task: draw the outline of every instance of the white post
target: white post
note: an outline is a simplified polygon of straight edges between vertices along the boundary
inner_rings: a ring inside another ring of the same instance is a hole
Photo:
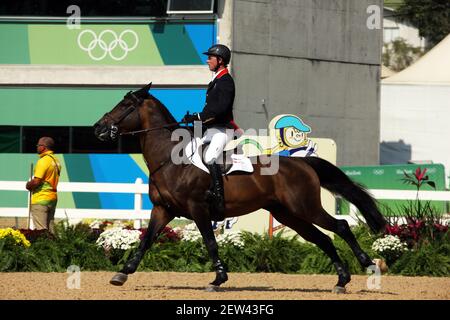
[[[33,218],[30,212],[28,212],[27,215],[27,220],[30,215],[29,228],[30,230],[34,230],[35,229],[33,221]],[[28,210],[30,210],[31,206],[31,200],[29,196],[27,197],[28,199]]]
[[[358,214],[358,210],[354,204],[350,203],[349,204],[349,215],[354,221],[356,226],[358,224],[360,220],[364,222],[365,222],[365,218],[362,215]]]
[[[357,209],[355,205],[351,203],[349,203],[349,216],[353,221],[353,225],[357,225],[358,223],[358,214]]]
[[[134,197],[134,213],[136,214],[140,214],[142,209],[142,200],[143,198],[141,193],[137,192],[135,192]],[[141,220],[139,219],[135,219],[134,222],[134,229],[140,229],[141,227]],[[136,185],[140,185],[143,184],[143,180],[141,178],[137,178],[135,182]]]

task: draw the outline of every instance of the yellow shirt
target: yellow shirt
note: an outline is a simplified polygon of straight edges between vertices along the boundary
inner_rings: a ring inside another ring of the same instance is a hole
[[[32,192],[31,204],[52,205],[56,205],[57,201],[57,186],[59,179],[61,169],[61,165],[57,158],[54,156],[53,151],[48,151],[39,155],[40,158],[37,162],[34,174],[34,177],[39,178],[44,182]]]

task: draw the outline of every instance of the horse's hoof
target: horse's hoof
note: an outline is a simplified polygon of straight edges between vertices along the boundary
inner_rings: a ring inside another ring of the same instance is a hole
[[[128,275],[123,273],[117,272],[110,281],[110,284],[117,286],[121,286],[127,281],[128,277]]]
[[[220,291],[220,287],[216,285],[210,285],[204,289],[206,290],[204,291],[209,292],[216,292]]]
[[[333,293],[340,294],[345,294],[346,292],[346,288],[344,287],[339,286],[335,286],[332,291]]]

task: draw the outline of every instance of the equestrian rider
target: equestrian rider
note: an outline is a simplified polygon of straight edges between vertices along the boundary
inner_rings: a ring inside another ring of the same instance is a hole
[[[230,49],[224,45],[218,44],[209,48],[208,51],[203,53],[208,56],[207,62],[209,69],[215,73],[214,78],[208,86],[205,105],[202,112],[191,115],[189,113],[185,115],[182,121],[186,123],[191,123],[195,121],[201,121],[206,130],[202,140],[205,143],[210,143],[204,157],[205,162],[210,172],[213,181],[212,190],[207,190],[207,197],[215,203],[218,210],[223,213],[224,207],[223,182],[220,167],[216,164],[224,149],[226,144],[233,139],[233,132],[238,129],[233,120],[233,106],[235,95],[235,86],[234,81],[227,68],[230,61],[231,55]]]

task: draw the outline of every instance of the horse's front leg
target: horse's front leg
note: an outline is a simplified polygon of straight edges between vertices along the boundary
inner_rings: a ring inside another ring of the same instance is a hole
[[[209,255],[212,260],[215,269],[216,275],[215,281],[211,282],[209,287],[207,287],[207,291],[216,291],[222,283],[226,282],[228,278],[225,268],[219,257],[218,251],[218,247],[212,226],[209,213],[204,207],[197,206],[191,210],[192,216],[201,234]]]
[[[113,277],[110,281],[111,284],[119,286],[123,285],[128,279],[128,274],[132,274],[137,270],[138,266],[142,259],[146,251],[150,248],[156,237],[163,229],[173,218],[163,207],[155,206],[152,211],[149,226],[146,234],[144,238],[141,242],[137,250],[127,261],[122,269],[117,273]]]

